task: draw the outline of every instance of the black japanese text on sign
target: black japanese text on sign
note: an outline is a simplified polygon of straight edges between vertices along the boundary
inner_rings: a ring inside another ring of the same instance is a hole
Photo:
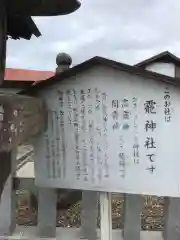
[[[134,129],[134,139],[133,150],[134,164],[139,164],[140,155],[139,152],[140,144],[139,146],[138,133],[138,118],[137,107],[137,103],[138,99],[135,97],[133,97],[133,103],[134,117],[134,121],[133,125]]]
[[[171,99],[169,91],[165,91],[164,94],[164,108],[165,122],[171,122]]]
[[[144,128],[146,133],[146,137],[145,141],[144,146],[146,150],[146,156],[148,160],[148,165],[149,165],[146,169],[152,173],[154,172],[156,168],[155,165],[155,161],[156,153],[155,155],[156,145],[156,141],[154,135],[154,134],[156,131],[156,125],[157,125],[154,119],[154,117],[156,113],[156,102],[153,100],[147,100],[144,104],[144,110],[146,115],[145,115],[147,119],[145,123],[145,127]]]

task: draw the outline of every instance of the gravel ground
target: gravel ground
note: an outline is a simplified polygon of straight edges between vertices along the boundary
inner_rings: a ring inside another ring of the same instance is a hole
[[[156,197],[144,197],[144,208],[141,217],[142,225],[142,229],[147,230],[163,230],[163,213],[164,199]],[[17,221],[19,225],[37,225],[37,213],[28,208],[28,204],[27,201],[28,197],[27,193],[18,195]],[[80,206],[80,202],[69,209],[65,211],[59,211],[57,214],[57,226],[66,227],[80,227],[81,223],[80,216],[81,207]],[[115,196],[117,197],[113,197],[112,204],[112,211],[113,229],[119,228],[123,228],[123,219],[122,215],[123,205],[123,198]],[[98,227],[99,225],[99,217],[98,219]]]

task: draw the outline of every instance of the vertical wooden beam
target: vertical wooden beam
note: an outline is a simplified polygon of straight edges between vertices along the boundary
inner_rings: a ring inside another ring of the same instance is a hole
[[[165,199],[164,208],[164,221],[165,221],[163,234],[164,240],[179,240],[180,238],[180,198],[170,198],[166,197]]]
[[[6,8],[5,6],[6,0],[0,0],[0,86],[3,82],[4,78],[5,67],[6,55]]]
[[[16,193],[13,180],[14,178],[16,166],[16,152],[15,150],[10,153],[1,153],[1,157],[4,159],[0,159],[0,169],[2,170],[1,175],[4,169],[5,173],[8,167],[11,171],[5,183],[0,202],[0,236],[7,235],[11,235],[15,229],[16,223]]]
[[[57,197],[57,193],[56,189],[43,188],[39,188],[38,191],[38,236],[43,238],[47,237],[48,238],[55,238],[56,236],[56,209]]]
[[[140,240],[141,222],[141,218],[140,218],[142,210],[143,203],[143,199],[141,195],[139,195],[125,194],[124,199],[124,228],[123,232],[124,240]]]
[[[11,202],[11,196],[13,199],[12,183],[12,175],[8,175],[11,171],[11,152],[0,152],[0,235],[9,234],[13,229],[12,218],[11,214],[15,214],[13,212],[13,200]],[[4,80],[5,65],[6,55],[6,15],[5,0],[0,0],[0,84],[1,86]],[[2,195],[3,192],[3,197]]]
[[[6,51],[6,15],[5,0],[0,0],[0,86],[3,82],[4,78],[5,65]],[[4,173],[4,168],[6,168],[6,170],[10,170],[11,166],[10,168],[11,163],[10,160],[9,161],[4,158],[7,158],[9,159],[9,154],[11,153],[7,153],[6,157],[4,151],[2,154],[0,151],[0,161],[2,158],[4,163],[1,162],[0,169],[0,200],[4,185],[7,179],[8,175],[5,175],[6,171]],[[5,164],[7,166],[1,166],[3,163],[3,165]]]
[[[101,192],[100,193],[100,239],[103,240],[112,240],[112,212],[111,193]]]
[[[82,194],[81,213],[81,233],[82,237],[87,239],[90,240],[95,240],[97,237],[96,228],[97,230],[97,226],[98,208],[98,192],[88,191],[83,191]]]

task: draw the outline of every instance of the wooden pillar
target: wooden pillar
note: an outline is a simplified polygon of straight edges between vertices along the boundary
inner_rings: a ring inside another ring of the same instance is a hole
[[[6,13],[5,4],[6,0],[0,0],[0,86],[3,82],[4,78],[5,67],[6,55],[6,24]]]
[[[8,196],[5,196],[9,190],[9,187],[11,190],[11,182],[8,178],[11,171],[11,163],[12,165],[11,158],[11,152],[0,152],[0,216],[1,214],[0,223],[0,235],[5,234],[3,233],[8,232],[8,229],[12,227],[9,224],[9,222],[7,226],[7,220],[8,222],[9,215],[6,210],[3,210],[3,202],[5,205],[5,198]],[[2,85],[4,78],[5,67],[6,51],[6,15],[5,0],[0,0],[0,85]],[[4,194],[2,198],[2,195],[3,189],[4,189]],[[5,190],[4,187],[5,185],[7,185],[6,186]],[[1,221],[4,219],[4,222]]]
[[[13,178],[15,173],[16,155],[16,151],[12,151],[10,152],[1,152],[0,167],[0,179],[1,183],[5,182],[1,197],[0,204],[0,236],[7,235],[11,235],[13,232],[15,228],[16,224],[16,195],[14,186],[13,182]],[[10,175],[8,173],[11,171]]]
[[[7,234],[11,234],[13,231],[15,227],[15,190],[13,190],[13,167],[15,163],[15,158],[17,157],[13,154],[17,154],[13,151],[9,151],[5,152],[0,151],[0,236]],[[6,10],[5,3],[8,1],[4,0],[0,0],[0,86],[1,86],[4,80],[5,67],[6,57],[6,23]]]

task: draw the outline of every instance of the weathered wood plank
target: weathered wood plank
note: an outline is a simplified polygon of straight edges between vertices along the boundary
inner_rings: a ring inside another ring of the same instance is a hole
[[[1,115],[0,122],[1,120],[0,129],[0,151],[10,151],[15,145],[22,144],[30,138],[41,132],[45,131],[47,124],[47,115],[45,106],[42,100],[34,97],[23,96],[12,94],[0,94],[0,105]]]

